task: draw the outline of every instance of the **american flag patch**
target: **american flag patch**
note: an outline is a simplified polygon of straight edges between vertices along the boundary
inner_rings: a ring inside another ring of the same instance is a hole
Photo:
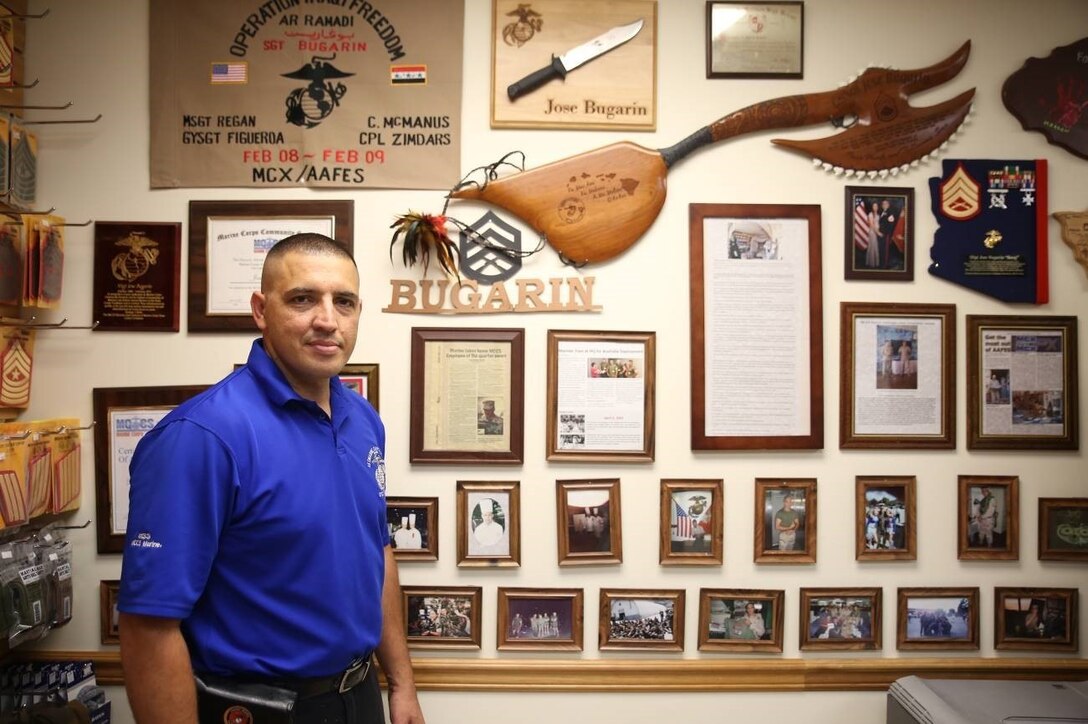
[[[402,66],[391,66],[391,83],[395,85],[406,84],[426,84],[427,80],[427,65],[404,65]]]
[[[248,79],[248,62],[232,62],[230,63],[211,63],[210,83],[218,83],[246,83]]]

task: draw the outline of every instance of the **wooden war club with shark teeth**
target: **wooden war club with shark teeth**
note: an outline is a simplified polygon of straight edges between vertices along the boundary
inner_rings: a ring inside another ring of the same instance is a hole
[[[665,200],[667,170],[690,153],[706,145],[760,130],[799,127],[828,122],[842,127],[846,118],[857,118],[845,131],[826,138],[804,141],[772,139],[775,144],[806,153],[826,168],[862,172],[895,169],[931,154],[951,138],[970,111],[974,88],[933,107],[919,108],[909,105],[907,96],[948,81],[961,71],[971,51],[968,40],[951,56],[932,66],[914,70],[868,68],[858,78],[834,91],[795,95],[761,102],[733,112],[670,147],[654,151],[625,141],[482,184],[456,188],[449,198],[485,201],[517,215],[541,234],[566,260],[577,264],[610,260],[632,246],[656,219]]]

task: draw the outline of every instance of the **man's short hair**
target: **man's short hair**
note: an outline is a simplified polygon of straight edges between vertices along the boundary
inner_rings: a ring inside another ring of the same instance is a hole
[[[276,243],[267,253],[262,271],[261,290],[267,289],[266,275],[271,262],[280,259],[290,253],[300,253],[306,255],[317,255],[336,256],[347,259],[357,268],[355,260],[350,251],[333,239],[322,234],[310,232],[305,232],[289,236]]]

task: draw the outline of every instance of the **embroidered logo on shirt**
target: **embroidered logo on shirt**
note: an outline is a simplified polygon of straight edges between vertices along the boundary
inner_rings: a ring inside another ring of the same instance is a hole
[[[152,535],[148,532],[139,532],[133,539],[130,544],[130,547],[139,548],[161,548],[163,547],[161,543],[153,539]]]
[[[252,724],[254,720],[251,712],[244,707],[235,705],[230,707],[224,712],[223,719],[224,724]]]
[[[385,463],[380,448],[374,446],[369,452],[367,458],[367,462],[370,467],[376,467],[375,473],[375,477],[379,490],[379,496],[384,498],[386,489],[386,480]]]

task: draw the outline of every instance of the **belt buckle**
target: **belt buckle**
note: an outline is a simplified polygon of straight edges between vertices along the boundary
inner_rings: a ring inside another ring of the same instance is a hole
[[[345,694],[365,679],[369,671],[371,663],[370,657],[359,657],[352,661],[348,667],[341,675],[337,691],[341,694]]]

